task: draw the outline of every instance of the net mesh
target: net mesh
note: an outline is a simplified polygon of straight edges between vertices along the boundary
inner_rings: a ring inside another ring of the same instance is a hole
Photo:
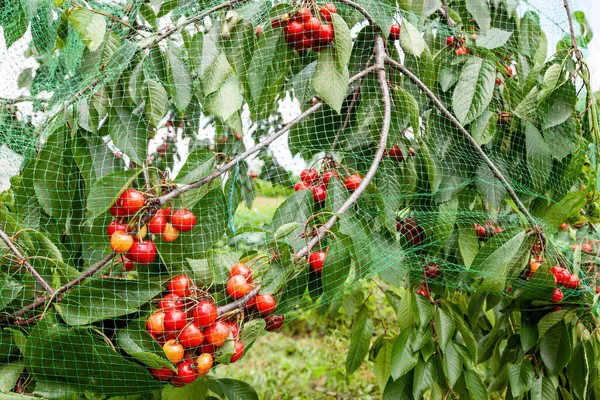
[[[5,0],[0,10],[3,38],[0,93],[0,165],[6,178],[0,200],[2,307],[1,360],[15,372],[8,390],[45,397],[64,397],[85,391],[110,396],[153,392],[166,381],[179,386],[190,383],[217,364],[230,364],[261,335],[311,308],[336,300],[364,280],[375,279],[393,287],[406,287],[432,300],[455,291],[488,293],[548,310],[558,301],[595,310],[598,255],[597,110],[580,55],[592,36],[583,14],[574,13],[576,48],[571,41],[568,18],[560,1],[339,1],[333,9],[319,2],[228,1],[70,1],[38,2]],[[266,204],[271,212],[255,211]]]

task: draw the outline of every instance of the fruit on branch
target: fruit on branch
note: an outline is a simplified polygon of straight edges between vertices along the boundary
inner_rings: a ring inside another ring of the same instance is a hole
[[[468,49],[463,46],[460,46],[455,52],[456,56],[464,55],[468,54]]]
[[[164,311],[175,310],[181,310],[183,306],[183,302],[181,299],[181,297],[174,293],[169,293],[162,298],[159,303],[159,309]]]
[[[178,369],[177,373],[171,379],[172,384],[176,386],[181,386],[192,383],[197,379],[198,375],[197,371],[194,368],[194,360],[185,360],[177,365]]]
[[[151,233],[156,234],[162,234],[165,230],[167,224],[167,220],[162,209],[159,209],[153,217],[148,224],[148,228]]]
[[[555,303],[561,302],[563,300],[564,296],[563,292],[559,288],[555,288],[553,292],[551,297],[551,301]]]
[[[229,278],[226,286],[226,290],[229,296],[235,299],[239,299],[247,294],[253,289],[253,285],[247,282],[246,278],[241,275],[234,275]]]
[[[434,263],[430,263],[425,266],[424,271],[426,277],[430,279],[434,279],[438,277],[440,275],[441,271],[441,270],[438,264]]]
[[[199,327],[208,327],[216,321],[218,315],[218,311],[216,305],[212,301],[206,300],[201,300],[196,306],[193,310],[193,316],[194,320]]]
[[[128,258],[137,263],[144,264],[148,264],[154,261],[157,251],[155,246],[152,241],[147,240],[145,241],[135,241],[127,253],[127,258]]]
[[[235,350],[233,354],[230,359],[230,362],[233,363],[240,359],[243,356],[245,347],[243,343],[244,342],[238,341],[235,344]]]
[[[333,41],[334,37],[334,30],[332,25],[328,23],[323,24],[319,18],[312,15],[311,10],[306,7],[301,7],[293,18],[288,21],[285,25],[284,32],[284,37],[287,43],[294,46],[295,50],[300,53],[308,50],[312,48],[315,51],[320,51],[321,47],[327,45]],[[272,21],[273,26],[277,25],[281,26],[283,23]],[[329,7],[327,10],[329,18],[331,9]],[[327,23],[327,18],[323,18]],[[328,22],[332,22],[330,18]]]
[[[123,209],[117,205],[116,201],[110,208],[110,210],[109,210],[112,216],[115,217],[119,218],[127,216],[127,215]]]
[[[566,223],[562,223],[559,228],[561,230],[568,230],[570,229],[570,225]]]
[[[165,314],[162,310],[157,310],[147,319],[146,324],[146,328],[149,333],[154,336],[162,335],[164,332],[164,320]]]
[[[570,281],[570,275],[571,275],[569,271],[558,266],[552,266],[551,271],[556,280],[557,285],[564,286],[568,285]]]
[[[193,212],[184,209],[182,210],[178,210],[174,212],[171,218],[171,224],[180,232],[188,232],[192,230],[196,222],[196,217]]]
[[[150,368],[149,371],[150,373],[155,379],[160,380],[168,380],[176,373],[167,367],[163,367],[159,369],[154,369]]]
[[[446,42],[447,46],[452,47],[454,46],[455,42],[455,37],[453,36],[449,36],[446,38]]]
[[[283,325],[285,320],[284,315],[271,314],[266,317],[265,318],[266,326],[266,330],[271,332],[279,330]]]
[[[127,259],[127,258],[122,256],[123,269],[126,273],[135,269],[135,262],[134,262],[131,260]]]
[[[408,217],[403,220],[397,219],[396,228],[399,233],[411,244],[415,246],[419,245],[424,241],[425,237],[425,233],[423,229],[417,222],[413,217]]]
[[[571,274],[567,288],[576,289],[579,287],[580,282],[579,277],[575,274]]]
[[[496,78],[495,80],[495,84],[498,86],[500,86],[502,84],[502,80],[501,82],[500,78]]]
[[[321,203],[325,201],[327,193],[326,188],[323,186],[314,186],[311,191],[313,195],[313,199],[315,203]]]
[[[319,19],[315,17],[311,17],[309,13],[309,17],[308,19],[304,21],[304,30],[309,36],[313,36],[320,30],[321,26]]]
[[[222,346],[225,342],[230,332],[230,326],[226,323],[221,321],[217,321],[205,329],[204,332],[205,341],[213,346],[218,347]]]
[[[147,226],[145,225],[138,229],[137,233],[134,235],[133,236],[134,239],[138,241],[142,240],[146,237],[147,233]]]
[[[334,176],[339,179],[339,174],[336,172],[338,171],[327,171],[322,174],[321,179],[322,183],[326,186],[328,185],[332,177],[334,177]]]
[[[202,332],[195,322],[187,323],[187,326],[182,329],[179,335],[179,341],[184,347],[191,348],[197,347],[201,345],[204,340],[204,336]]]
[[[430,293],[426,287],[422,287],[418,289],[416,293],[423,296],[427,298],[428,297],[430,296]]]
[[[399,24],[393,23],[390,29],[389,39],[393,41],[395,41],[399,40],[401,28]]]
[[[189,296],[191,292],[191,288],[193,285],[192,281],[187,275],[183,274],[182,275],[178,275],[172,278],[168,285],[168,291],[180,297],[185,297]]]
[[[400,163],[404,161],[404,156],[402,152],[402,151],[398,145],[394,145],[392,148],[387,151],[387,155],[394,161]]]
[[[361,175],[357,174],[353,174],[349,176],[348,176],[344,182],[344,186],[350,191],[354,191],[358,188],[362,181],[362,179]]]
[[[265,316],[272,313],[276,308],[277,303],[272,295],[268,294],[258,294],[255,298],[255,306],[259,313]]]
[[[306,23],[307,22],[312,18],[311,10],[307,7],[301,7],[297,12],[294,18],[296,20],[300,22]]]
[[[167,341],[163,346],[163,350],[168,359],[172,362],[176,364],[180,362],[183,359],[185,350],[182,344],[173,339]]]
[[[187,322],[187,316],[185,312],[181,310],[175,310],[166,311],[164,318],[164,329],[167,334],[173,333],[182,329],[186,326]]]
[[[321,25],[318,32],[319,45],[324,46],[330,43],[334,40],[334,30],[332,25],[328,24],[324,25]]]
[[[309,265],[311,270],[317,274],[321,274],[326,256],[326,252],[321,251],[317,251],[311,253],[308,258]]]
[[[162,233],[162,239],[166,242],[171,242],[175,241],[178,237],[179,236],[179,232],[172,224],[168,223],[167,223],[163,232]]]
[[[305,169],[301,171],[300,176],[301,181],[302,181],[308,184],[308,185],[312,184],[317,181],[319,176],[318,172],[314,169]]]
[[[114,220],[108,225],[107,230],[108,236],[111,237],[116,231],[120,231],[127,232],[127,225],[117,220]]]
[[[298,191],[305,190],[309,189],[310,187],[307,183],[302,181],[298,181],[295,185],[294,187],[294,191]]]
[[[512,66],[510,65],[506,65],[508,66],[505,66],[506,73],[508,77],[510,77],[514,74],[514,70]]]
[[[141,192],[137,190],[133,189],[128,189],[117,199],[116,204],[125,215],[132,215],[136,213],[144,206],[146,199],[145,195]]]
[[[474,226],[475,231],[479,241],[485,241],[487,238],[487,229],[483,226],[479,224],[475,223]]]
[[[213,357],[211,353],[202,353],[195,359],[196,369],[199,376],[204,376],[209,372],[213,365],[214,361]]]
[[[328,22],[332,22],[332,18],[331,14],[333,14],[337,13],[336,7],[335,4],[329,3],[320,8],[320,13],[323,19]]]
[[[234,340],[238,340],[239,338],[239,325],[234,321],[229,321],[228,323],[230,327],[231,333]]]
[[[114,252],[121,253],[126,253],[131,249],[134,244],[134,238],[130,235],[121,230],[118,230],[112,234],[110,240],[110,244],[111,248]]]
[[[237,275],[240,275],[244,277],[248,283],[252,283],[253,282],[252,273],[251,269],[245,264],[243,263],[237,263],[232,266],[232,267],[230,271],[230,277]]]

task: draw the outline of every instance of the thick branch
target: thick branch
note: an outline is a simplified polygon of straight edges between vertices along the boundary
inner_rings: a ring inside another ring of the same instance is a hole
[[[259,293],[261,286],[260,282],[248,294],[237,300],[233,302],[220,307],[217,309],[218,313],[218,317],[232,311],[243,307],[254,297]]]
[[[403,65],[390,57],[386,57],[386,62],[398,70],[404,75],[413,83],[418,86],[435,105],[452,123],[456,127],[463,136],[473,147],[490,169],[494,175],[502,184],[521,212],[525,215],[531,226],[537,228],[538,224],[521,201],[513,188],[501,172],[491,160],[480,146],[453,114],[449,112],[439,99],[435,95],[421,80]]]
[[[378,35],[375,43],[375,67],[377,71],[378,82],[382,93],[382,100],[384,109],[384,113],[380,139],[377,148],[372,164],[362,180],[360,185],[325,224],[317,230],[317,234],[301,249],[294,256],[296,260],[307,255],[333,227],[341,215],[353,206],[365,190],[377,172],[380,163],[383,157],[389,132],[391,117],[391,105],[389,89],[385,68],[386,51],[385,48],[385,41],[381,35]]]
[[[26,268],[40,284],[44,290],[51,294],[55,294],[54,290],[44,279],[37,271],[25,258],[16,247],[12,242],[11,238],[0,228],[0,237],[8,247]]]

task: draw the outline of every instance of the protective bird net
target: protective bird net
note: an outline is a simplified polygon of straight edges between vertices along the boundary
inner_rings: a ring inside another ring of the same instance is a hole
[[[109,396],[150,393],[165,383],[188,385],[217,365],[235,362],[262,335],[314,307],[336,300],[365,280],[375,279],[432,300],[451,293],[486,293],[550,310],[557,302],[596,309],[598,189],[598,114],[582,54],[592,36],[584,16],[576,11],[570,20],[562,1],[470,0],[367,0],[322,2],[253,0],[207,1],[3,1],[0,20],[5,44],[0,87],[0,173],[4,180],[0,200],[0,294],[0,368],[9,375],[6,391],[60,398],[83,392]],[[248,216],[257,202],[275,203],[271,215]],[[224,382],[208,381],[215,393],[230,393]]]

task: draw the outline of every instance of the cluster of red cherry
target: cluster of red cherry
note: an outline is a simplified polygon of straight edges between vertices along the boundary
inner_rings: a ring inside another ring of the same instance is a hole
[[[144,240],[148,232],[157,235],[162,235],[163,240],[169,242],[176,240],[180,232],[187,232],[192,230],[196,222],[196,217],[192,212],[185,209],[178,210],[171,214],[171,208],[159,209],[147,225],[140,226],[139,219],[131,218],[128,224],[123,220],[134,216],[146,205],[146,196],[140,191],[133,189],[127,189],[110,208],[111,215],[116,218],[108,225],[107,232],[110,238],[111,249],[118,253],[127,253],[124,262],[125,270],[130,270],[134,268],[131,262],[146,264],[153,262],[156,256],[156,248],[153,240]],[[137,232],[133,235],[129,233],[137,226]]]
[[[217,357],[223,354],[223,346],[228,342],[234,341],[234,349],[228,362],[234,363],[243,356],[245,347],[239,336],[243,320],[232,316],[220,315],[217,307],[205,292],[196,287],[191,279],[185,275],[177,275],[168,284],[169,293],[160,299],[158,309],[147,319],[146,330],[163,348],[165,355],[176,367],[176,372],[167,367],[148,370],[156,380],[169,381],[176,386],[188,384],[207,374],[213,366]],[[265,319],[267,331],[276,331],[284,324],[284,316],[272,314],[276,307],[275,299],[269,294],[256,294],[245,306],[250,314],[255,309],[260,316]],[[231,268],[230,281],[238,281],[237,276],[253,288],[251,271],[245,264],[237,263]],[[233,299],[243,297],[237,290],[231,291],[229,282],[226,289]]]
[[[555,281],[555,285],[570,289],[575,289],[579,288],[580,283],[580,279],[576,274],[572,273],[568,270],[559,266],[553,266],[551,269]],[[556,303],[562,301],[564,297],[564,295],[561,289],[557,287],[554,289],[551,300]]]
[[[474,228],[479,241],[485,241],[490,238],[504,231],[504,229],[488,221],[485,226],[475,223]]]
[[[337,171],[326,171],[321,175],[314,169],[306,169],[300,172],[300,180],[295,184],[294,189],[296,191],[307,190],[311,190],[313,197],[315,203],[321,203],[325,201],[327,194],[327,187],[332,177],[339,179],[340,177]],[[350,191],[356,190],[362,182],[362,178],[360,174],[350,174],[344,181],[344,186]]]
[[[297,52],[303,52],[311,49],[317,52],[334,41],[334,29],[331,23],[332,19],[331,15],[337,12],[334,4],[326,4],[319,9],[314,16],[309,7],[303,7],[298,10],[294,16],[285,15],[279,19],[272,21],[272,27],[281,26],[285,23],[284,34],[286,42],[294,47]]]
[[[468,49],[464,46],[466,39],[466,35],[462,34],[457,38],[454,36],[448,36],[446,40],[447,47],[456,48],[455,53],[457,56],[464,55],[468,54]],[[472,35],[472,39],[476,41],[476,35]]]

